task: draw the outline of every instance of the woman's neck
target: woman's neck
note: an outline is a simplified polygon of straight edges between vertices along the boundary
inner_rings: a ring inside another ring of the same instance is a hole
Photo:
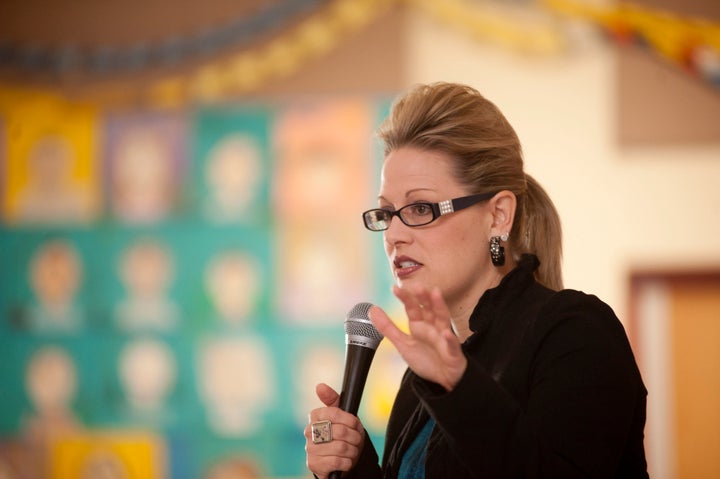
[[[453,328],[454,333],[459,339],[461,343],[465,342],[472,334],[472,332],[469,327],[469,317],[461,320],[455,320],[454,318],[451,320]]]
[[[470,318],[478,302],[484,293],[488,290],[497,287],[500,283],[505,275],[511,271],[514,267],[515,263],[511,261],[509,263],[499,268],[494,267],[490,272],[491,274],[485,276],[484,280],[480,280],[476,283],[476,287],[461,299],[452,304],[448,304],[451,314],[451,321],[456,335],[462,343],[473,333],[469,327]]]

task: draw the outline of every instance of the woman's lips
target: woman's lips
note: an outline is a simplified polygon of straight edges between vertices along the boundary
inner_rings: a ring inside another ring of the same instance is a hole
[[[395,259],[394,264],[395,269],[395,273],[398,278],[402,278],[406,277],[419,269],[424,265],[410,258],[406,257],[400,257]]]

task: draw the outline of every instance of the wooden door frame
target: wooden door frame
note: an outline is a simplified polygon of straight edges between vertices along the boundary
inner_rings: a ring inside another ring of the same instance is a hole
[[[651,477],[658,479],[675,479],[678,472],[675,420],[674,374],[667,372],[673,370],[674,358],[672,353],[668,354],[673,343],[671,332],[673,317],[671,306],[673,288],[715,285],[720,291],[720,266],[705,269],[671,270],[639,270],[631,272],[629,282],[630,287],[628,327],[631,332],[630,338],[637,361],[649,390],[645,445]],[[648,324],[648,318],[652,318],[655,324]]]

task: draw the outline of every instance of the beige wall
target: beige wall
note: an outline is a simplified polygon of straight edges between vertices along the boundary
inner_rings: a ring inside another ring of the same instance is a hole
[[[409,12],[408,33],[407,84],[440,80],[466,82],[478,88],[499,106],[516,128],[524,146],[527,170],[545,186],[559,209],[564,227],[564,273],[566,286],[596,294],[610,304],[625,321],[628,315],[629,275],[634,268],[691,269],[713,267],[720,268],[720,141],[702,146],[621,148],[616,140],[615,47],[587,30],[576,53],[555,57],[531,57],[518,54],[460,33],[419,11]]]

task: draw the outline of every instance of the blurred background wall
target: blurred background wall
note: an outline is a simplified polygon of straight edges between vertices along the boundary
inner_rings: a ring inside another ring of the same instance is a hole
[[[365,234],[357,213],[374,204],[381,156],[373,135],[395,95],[415,83],[441,80],[468,82],[495,102],[516,128],[524,146],[527,170],[546,187],[563,217],[565,285],[599,295],[613,307],[627,328],[649,391],[646,449],[652,478],[705,478],[720,475],[720,346],[720,9],[715,1],[648,0],[632,4],[589,1],[376,1],[372,0],[209,2],[4,2],[0,8],[0,198],[0,478],[129,478],[305,477],[302,429],[318,381],[340,386],[344,349],[342,317],[358,301],[374,301],[404,320],[389,292],[390,280],[378,237]],[[385,343],[377,354],[360,415],[379,446],[402,363]]]

